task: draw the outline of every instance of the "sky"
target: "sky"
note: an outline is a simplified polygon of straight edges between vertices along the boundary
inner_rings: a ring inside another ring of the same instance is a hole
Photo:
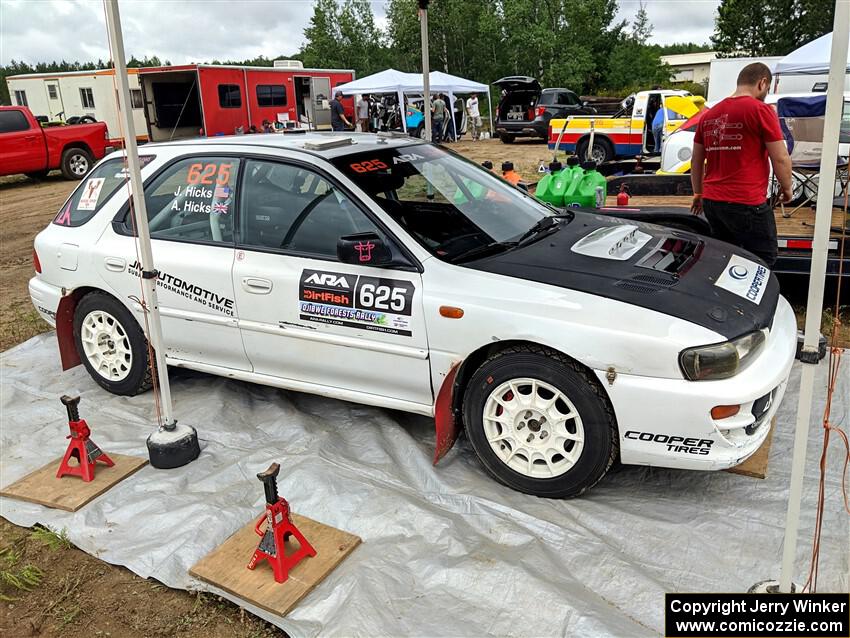
[[[295,54],[303,43],[303,31],[312,13],[312,0],[121,0],[120,7],[126,54],[140,57],[155,55],[176,64],[198,61],[253,58],[261,54],[270,57]],[[0,64],[6,64],[12,59],[33,63],[65,59],[85,61],[109,58],[103,6],[101,0],[0,0]],[[706,42],[713,30],[715,10],[720,0],[643,0],[653,27],[653,42],[660,44],[691,41]],[[620,9],[618,19],[631,19],[641,4],[640,0],[619,0]],[[371,5],[379,23],[384,22],[386,0],[374,0]]]

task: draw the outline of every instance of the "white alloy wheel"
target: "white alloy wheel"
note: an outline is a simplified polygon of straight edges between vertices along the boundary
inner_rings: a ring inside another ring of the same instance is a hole
[[[575,406],[565,394],[549,383],[534,378],[516,378],[505,382],[491,392],[484,405],[483,416],[484,433],[493,451],[505,465],[524,476],[540,479],[554,478],[564,474],[575,465],[582,453],[585,436],[582,420]]]
[[[73,174],[80,178],[84,177],[89,171],[89,161],[86,155],[78,152],[73,154],[69,160],[69,168]]]
[[[130,372],[133,360],[133,356],[129,338],[123,326],[110,314],[102,310],[93,310],[84,317],[81,325],[80,338],[85,355],[91,366],[97,373],[107,380],[115,382],[124,380]]]

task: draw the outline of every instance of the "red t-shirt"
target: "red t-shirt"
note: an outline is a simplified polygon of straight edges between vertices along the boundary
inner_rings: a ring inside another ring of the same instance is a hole
[[[766,143],[784,140],[777,115],[772,107],[750,96],[727,97],[703,115],[695,131],[695,143],[704,145],[706,160],[703,184],[703,198],[752,205],[758,205],[766,202],[769,172],[769,165]]]

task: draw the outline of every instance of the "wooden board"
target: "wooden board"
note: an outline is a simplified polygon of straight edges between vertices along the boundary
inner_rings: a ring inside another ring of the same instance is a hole
[[[283,616],[295,607],[299,601],[321,582],[362,541],[359,537],[293,513],[292,518],[295,525],[317,552],[317,556],[304,558],[291,570],[287,581],[278,584],[274,579],[271,566],[264,560],[252,571],[246,568],[259,542],[260,538],[254,531],[256,519],[240,529],[219,546],[194,565],[189,571],[191,575],[269,612]]]
[[[765,440],[756,452],[745,461],[739,465],[725,470],[728,472],[761,479],[766,477],[770,449],[772,441],[772,437],[776,426],[776,422],[774,417],[769,433]]]
[[[76,511],[146,465],[149,461],[143,458],[106,452],[115,464],[112,468],[98,462],[95,468],[95,478],[89,482],[84,481],[79,477],[69,475],[60,479],[55,477],[61,461],[61,457],[0,490],[0,495],[71,512]]]

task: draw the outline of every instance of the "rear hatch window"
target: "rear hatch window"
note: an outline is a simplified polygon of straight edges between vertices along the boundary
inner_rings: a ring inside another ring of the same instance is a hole
[[[123,157],[105,161],[98,166],[82,180],[80,184],[53,220],[54,224],[69,227],[81,226],[93,218],[102,207],[125,182],[128,176]],[[142,155],[139,157],[141,168],[154,159],[155,155]]]

